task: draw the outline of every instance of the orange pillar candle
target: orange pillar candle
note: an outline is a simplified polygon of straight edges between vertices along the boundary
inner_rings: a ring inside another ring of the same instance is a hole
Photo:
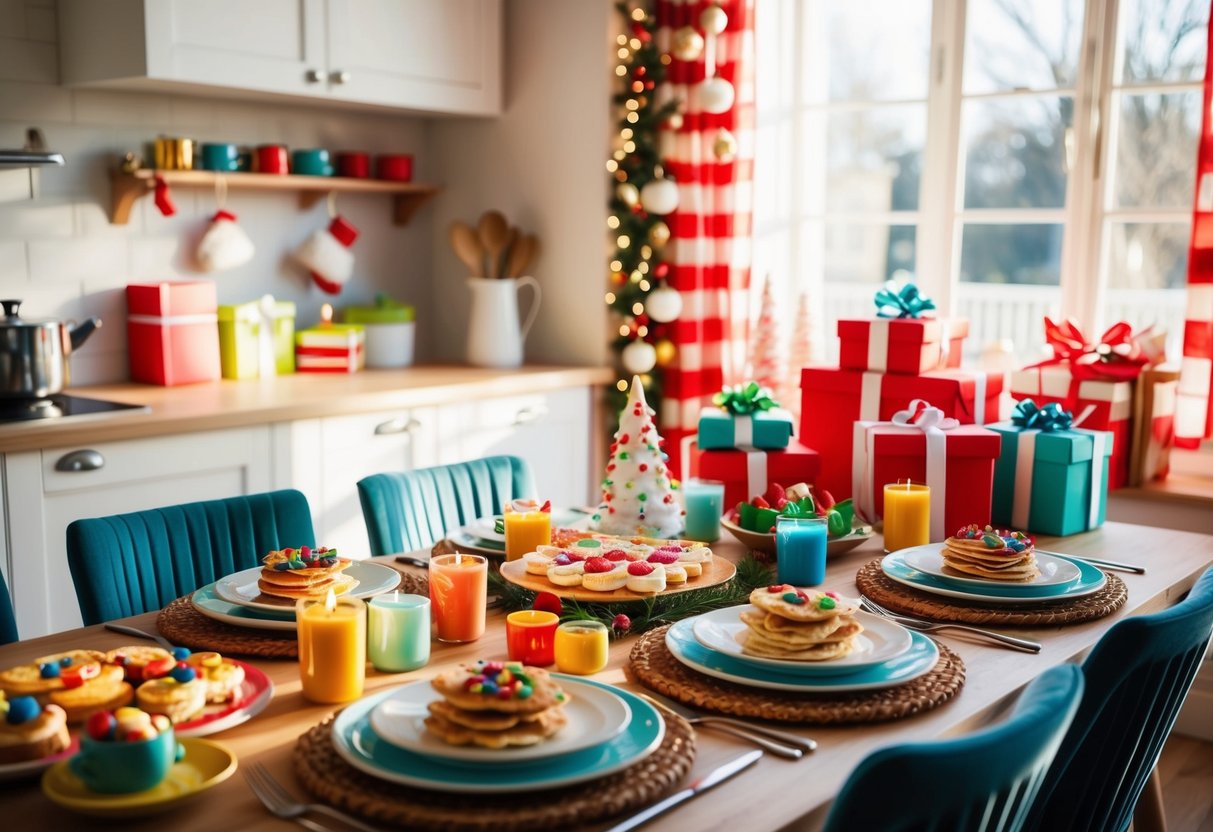
[[[487,558],[478,555],[452,554],[431,557],[429,568],[429,582],[435,634],[442,642],[469,642],[480,638],[484,634],[487,599]]]
[[[506,560],[511,561],[521,558],[528,553],[536,551],[539,545],[551,545],[551,511],[545,511],[534,501],[518,501],[506,505],[503,517]]]
[[[299,599],[296,604],[296,612],[302,693],[306,699],[319,703],[338,703],[352,701],[362,695],[365,676],[366,648],[366,610],[364,602],[357,598],[335,597],[331,589],[325,599]]]
[[[884,485],[883,531],[885,550],[889,552],[930,543],[930,488],[926,484],[899,483]]]

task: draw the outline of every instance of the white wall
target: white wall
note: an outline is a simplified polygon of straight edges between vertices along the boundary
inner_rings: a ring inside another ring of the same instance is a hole
[[[433,159],[448,190],[433,214],[437,353],[454,361],[464,355],[468,289],[464,281],[468,270],[453,256],[447,240],[447,227],[457,218],[473,224],[488,207],[501,210],[513,224],[537,234],[544,250],[532,272],[542,286],[543,303],[525,350],[529,361],[603,364],[607,359],[606,256],[607,161],[612,124],[612,45],[620,20],[610,0],[507,0],[505,114],[494,121],[435,122],[430,135]]]

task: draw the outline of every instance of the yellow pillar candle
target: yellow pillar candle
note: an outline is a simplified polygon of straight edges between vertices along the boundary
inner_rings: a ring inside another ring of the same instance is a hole
[[[511,561],[521,558],[526,554],[537,550],[539,545],[551,545],[551,513],[541,509],[537,502],[520,500],[506,506],[503,515],[506,561]]]
[[[924,484],[914,484],[908,482],[884,485],[883,531],[885,550],[889,552],[930,543],[930,488]]]
[[[559,670],[566,673],[581,675],[595,674],[605,668],[609,654],[609,640],[606,626],[600,622],[591,620],[576,620],[560,624],[556,631],[554,648],[555,660]]]
[[[296,612],[302,693],[306,699],[319,703],[339,703],[355,700],[362,695],[365,676],[366,648],[366,610],[364,602],[357,598],[336,597],[331,589],[325,599],[299,599],[296,604]]]

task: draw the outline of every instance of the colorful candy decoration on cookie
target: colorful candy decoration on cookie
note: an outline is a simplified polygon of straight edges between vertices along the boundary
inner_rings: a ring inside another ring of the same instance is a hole
[[[99,742],[135,742],[151,739],[172,728],[172,722],[167,716],[160,714],[151,714],[139,708],[126,706],[112,711],[97,711],[86,721],[86,734],[92,739]]]
[[[36,697],[30,695],[18,696],[9,699],[0,691],[0,749],[0,765],[40,759],[66,750],[70,744],[70,739],[65,711],[56,704],[41,705]]]
[[[476,662],[473,674],[465,680],[464,687],[466,691],[488,697],[494,697],[501,700],[524,700],[530,698],[535,690],[530,676],[525,673],[522,662],[481,661]]]

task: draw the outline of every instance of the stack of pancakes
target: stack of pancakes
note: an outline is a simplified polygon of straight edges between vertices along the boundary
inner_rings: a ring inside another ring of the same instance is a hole
[[[474,745],[494,749],[536,744],[552,736],[568,722],[562,706],[569,700],[545,670],[512,662],[481,662],[437,676],[430,684],[444,697],[428,704],[430,714],[425,720],[426,729],[451,745]]]
[[[134,689],[125,679],[123,667],[107,663],[107,654],[91,650],[72,650],[39,658],[33,662],[0,671],[0,688],[8,697],[33,696],[40,705],[53,704],[62,708],[69,723],[83,722],[93,713],[100,710],[109,710],[129,704],[134,697]]]
[[[331,588],[336,596],[348,592],[358,584],[353,577],[340,574],[352,561],[343,558],[327,559],[332,562],[327,565],[319,558],[310,560],[305,568],[278,568],[281,563],[299,562],[298,553],[294,550],[271,551],[263,560],[263,567],[258,584],[260,591],[265,595],[291,599],[324,597]]]
[[[743,610],[739,616],[748,629],[742,634],[742,652],[753,656],[794,661],[822,661],[844,657],[854,650],[854,638],[863,631],[862,625],[851,616],[858,610],[858,603],[841,598],[833,593],[823,593],[782,584],[755,589],[750,596],[750,602],[757,610]]]
[[[968,575],[1010,582],[1026,582],[1035,579],[1040,573],[1036,563],[1033,540],[1022,532],[994,529],[988,525],[982,527],[972,524],[958,531],[954,536],[947,538],[941,554],[945,566]]]

